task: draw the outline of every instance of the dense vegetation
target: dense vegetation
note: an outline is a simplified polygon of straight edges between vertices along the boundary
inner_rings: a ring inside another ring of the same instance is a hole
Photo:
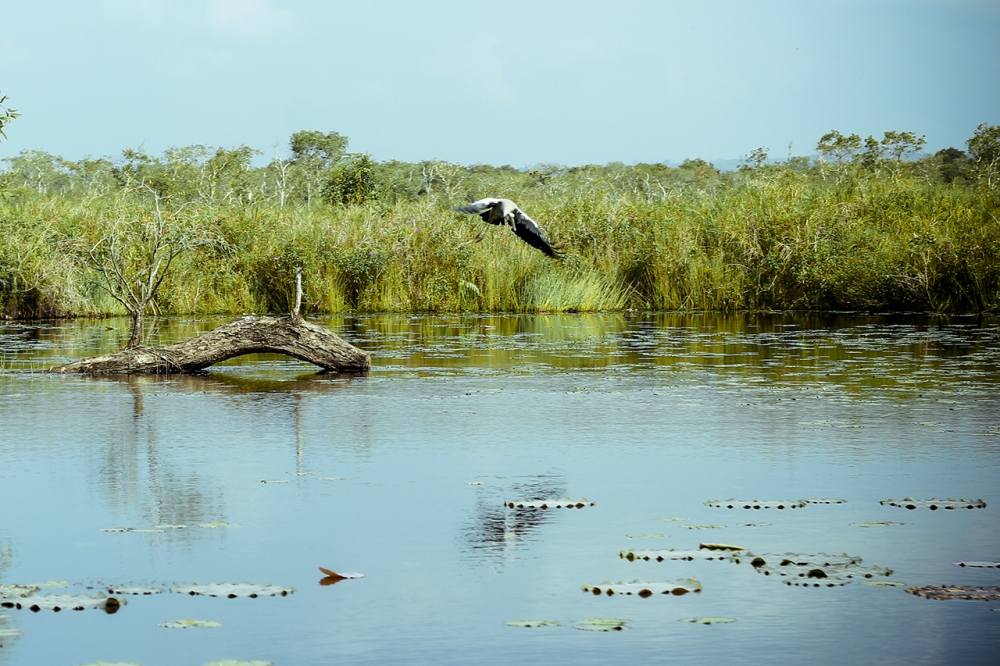
[[[0,315],[19,317],[121,313],[133,307],[168,313],[288,311],[297,266],[304,269],[306,311],[552,311],[639,308],[674,309],[839,309],[993,311],[1000,309],[1000,127],[983,124],[962,150],[951,148],[918,158],[924,139],[907,132],[886,132],[880,140],[830,132],[819,140],[816,157],[770,163],[763,148],[752,152],[738,171],[721,173],[704,160],[689,160],[677,167],[654,164],[518,168],[434,163],[379,162],[347,151],[347,139],[337,133],[299,132],[291,137],[289,157],[256,167],[254,149],[176,148],[157,156],[126,149],[120,158],[71,161],[33,150],[8,159],[0,178]],[[490,194],[513,198],[538,221],[567,256],[561,263],[550,260],[501,228],[489,227],[482,242],[474,242],[483,225],[475,218],[453,213],[452,207]]]

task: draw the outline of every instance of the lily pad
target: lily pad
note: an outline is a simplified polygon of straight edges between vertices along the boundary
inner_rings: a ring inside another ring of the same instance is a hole
[[[888,527],[889,526],[904,525],[905,523],[894,521],[862,521],[849,524],[853,527],[866,528]]]
[[[164,591],[163,588],[135,586],[112,586],[106,588],[109,594],[116,595],[141,596],[148,596],[160,594]]]
[[[188,619],[180,619],[161,623],[159,627],[177,629],[200,628],[217,628],[223,626],[219,622],[212,620]]]
[[[847,499],[837,498],[809,498],[809,499],[802,500],[808,504],[827,505],[839,504],[843,504],[847,503]]]
[[[734,623],[736,620],[735,618],[718,616],[704,616],[706,617],[683,618],[678,621],[682,622],[706,625]]]
[[[107,533],[149,533],[153,534],[164,533],[167,529],[159,527],[144,528],[128,527],[111,527],[109,528],[102,528],[101,531]]]
[[[736,552],[745,551],[745,547],[730,544],[716,543],[699,543],[699,549],[702,550],[719,551]]]
[[[863,558],[846,554],[837,555],[820,553],[816,554],[789,553],[777,554],[757,554],[750,552],[746,552],[739,555],[733,555],[731,559],[738,564],[744,560],[749,561],[755,568],[765,566],[788,567],[792,566],[803,567],[811,567],[856,566],[861,565]]]
[[[861,582],[865,585],[875,587],[904,587],[907,585],[901,581],[885,580],[865,580]]]
[[[584,498],[576,500],[565,498],[558,499],[526,500],[509,500],[504,503],[510,509],[526,510],[568,509],[579,509],[596,505],[595,503]]]
[[[966,600],[989,601],[1000,601],[1000,587],[996,586],[942,586],[929,585],[925,586],[913,587],[905,589],[909,593],[924,598],[938,600]]]
[[[961,561],[953,563],[959,567],[982,568],[1000,568],[1000,562],[982,561]]]
[[[647,597],[655,595],[669,595],[680,596],[692,592],[701,592],[702,586],[700,582],[692,578],[687,578],[674,581],[660,582],[651,582],[639,581],[604,583],[597,585],[582,585],[583,592],[589,592],[596,596],[603,594],[609,596],[617,595]]]
[[[0,599],[0,607],[37,612],[43,610],[50,610],[54,612],[65,610],[81,611],[87,609],[99,609],[111,614],[116,613],[123,603],[114,597],[95,597],[71,595],[34,595]]]
[[[636,560],[661,562],[669,560],[682,560],[686,561],[703,560],[722,560],[729,559],[729,554],[705,550],[690,550],[659,549],[655,550],[624,550],[619,553],[620,558],[631,562]]]
[[[602,632],[621,631],[626,628],[626,620],[615,618],[587,618],[576,623],[574,627],[581,630]]]
[[[171,588],[172,592],[194,596],[204,596],[228,598],[255,598],[265,596],[286,596],[294,592],[294,588],[281,586],[243,583],[218,583],[213,584],[178,586]]]
[[[512,620],[505,623],[508,626],[523,628],[534,628],[554,626],[560,626],[559,621],[539,619],[534,619],[530,620]]]
[[[936,499],[936,498],[921,500],[910,498],[902,499],[885,499],[880,501],[880,504],[911,510],[918,508],[927,508],[931,510],[936,510],[940,509],[951,510],[964,508],[967,509],[983,509],[987,507],[986,502],[981,499]]]
[[[758,510],[763,509],[775,509],[779,510],[790,509],[803,508],[808,505],[808,500],[749,500],[729,499],[727,500],[712,500],[704,502],[705,505],[713,508],[744,509]]]
[[[724,526],[716,524],[686,524],[682,526],[689,530],[697,530],[718,529],[722,529]]]
[[[0,600],[6,600],[19,597],[27,597],[38,592],[40,588],[36,585],[16,584],[0,584]]]

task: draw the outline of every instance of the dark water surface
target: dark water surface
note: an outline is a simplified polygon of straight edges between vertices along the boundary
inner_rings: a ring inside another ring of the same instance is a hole
[[[0,609],[0,665],[57,665],[110,661],[151,665],[201,664],[223,659],[267,660],[277,665],[352,663],[952,663],[998,663],[1000,602],[930,601],[894,588],[853,583],[828,589],[790,587],[743,564],[714,561],[627,562],[617,555],[621,549],[695,548],[704,541],[734,543],[764,553],[847,553],[895,570],[890,579],[908,584],[1000,585],[1000,570],[958,568],[955,560],[1000,560],[1000,335],[996,321],[884,317],[569,316],[377,316],[321,321],[373,354],[374,369],[366,379],[315,375],[309,366],[277,357],[249,357],[217,367],[206,377],[91,379],[30,372],[119,346],[125,339],[124,321],[0,324],[0,584],[66,581],[51,594],[88,593],[86,586],[245,582],[295,587],[288,598],[222,599],[171,594],[131,598],[118,613]],[[626,580],[665,581],[695,576],[705,589],[685,596],[592,596],[581,585]],[[715,509],[703,502],[727,498],[786,499],[840,497],[847,503],[781,511]],[[931,512],[880,506],[880,498],[984,498],[987,509]],[[589,498],[594,508],[526,513],[505,509],[505,499]],[[161,324],[159,342],[181,339],[223,321],[173,320]],[[625,619],[623,632],[578,631],[573,624],[593,616]],[[320,587],[318,566],[366,573],[365,578]],[[187,618],[219,621],[218,628],[167,629],[160,623]],[[704,627],[681,619],[724,615],[737,621]],[[524,619],[550,619],[559,626],[525,629],[506,625]],[[863,521],[897,521],[901,525],[857,527]]]

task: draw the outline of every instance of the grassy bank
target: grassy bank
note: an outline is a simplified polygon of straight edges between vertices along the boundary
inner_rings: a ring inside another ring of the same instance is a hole
[[[232,313],[288,311],[296,266],[303,266],[306,311],[599,311],[631,307],[665,309],[836,309],[988,311],[1000,310],[1000,198],[995,187],[939,182],[917,169],[862,170],[849,165],[836,169],[762,167],[732,174],[642,170],[641,166],[543,173],[503,171],[484,175],[470,171],[447,186],[409,195],[384,178],[378,194],[358,203],[343,200],[278,202],[274,197],[225,201],[164,196],[161,202],[165,225],[188,240],[187,248],[171,266],[156,303],[162,313]],[[153,195],[140,188],[110,188],[102,192],[61,191],[49,194],[9,181],[0,198],[0,313],[20,317],[123,313],[103,288],[88,252],[102,239],[130,249],[132,261],[141,261],[144,231],[155,218]],[[477,218],[455,214],[450,208],[471,199],[496,194],[513,198],[543,226],[552,241],[566,252],[565,261],[553,262],[502,228],[489,227],[482,242],[474,242],[483,225]]]

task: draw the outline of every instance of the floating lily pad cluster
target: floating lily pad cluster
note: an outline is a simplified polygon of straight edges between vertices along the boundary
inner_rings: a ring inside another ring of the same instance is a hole
[[[172,592],[194,596],[204,596],[226,598],[256,598],[264,596],[287,596],[294,592],[294,588],[271,585],[265,585],[242,583],[219,583],[215,584],[195,585],[178,585],[171,588]]]
[[[927,499],[921,500],[910,498],[904,498],[902,499],[884,499],[880,501],[880,505],[885,505],[912,510],[919,508],[926,508],[932,510],[945,509],[943,510],[968,509],[985,509],[987,505],[985,501],[981,499]]]
[[[876,566],[862,566],[862,557],[844,554],[840,555],[818,554],[760,554],[746,553],[741,556],[731,558],[734,562],[749,561],[754,570],[763,575],[768,576],[774,575],[783,579],[786,585],[802,587],[834,587],[846,585],[858,579],[887,578],[894,572],[888,568]]]
[[[576,500],[565,498],[558,499],[524,500],[509,500],[505,502],[505,506],[510,509],[523,510],[573,509],[580,509],[593,506],[596,504],[584,498]]]
[[[110,585],[101,587],[101,595],[86,594],[82,595],[70,594],[39,594],[43,585],[5,584],[0,586],[0,607],[10,609],[38,611],[47,610],[55,612],[66,610],[80,611],[88,609],[99,609],[113,615],[125,602],[118,596],[148,596],[163,593],[163,587],[122,586]],[[290,587],[244,583],[222,583],[203,585],[175,585],[169,591],[182,594],[230,598],[255,598],[263,596],[286,596],[293,593],[294,589]]]
[[[681,596],[693,592],[697,593],[702,591],[702,586],[700,582],[692,578],[687,578],[674,581],[660,582],[630,581],[624,582],[604,583],[596,585],[590,585],[586,584],[582,586],[583,592],[589,592],[596,596],[603,594],[607,596],[621,595],[628,596],[637,596],[645,598],[656,595],[666,595]]]
[[[948,586],[928,585],[926,586],[910,587],[905,590],[911,594],[928,599],[939,600],[964,600],[987,601],[1000,601],[1000,586]]]
[[[801,499],[791,500],[751,500],[729,499],[727,500],[710,500],[703,503],[707,506],[715,508],[740,509],[738,508],[759,510],[764,509],[775,509],[779,510],[805,508],[809,502]]]

